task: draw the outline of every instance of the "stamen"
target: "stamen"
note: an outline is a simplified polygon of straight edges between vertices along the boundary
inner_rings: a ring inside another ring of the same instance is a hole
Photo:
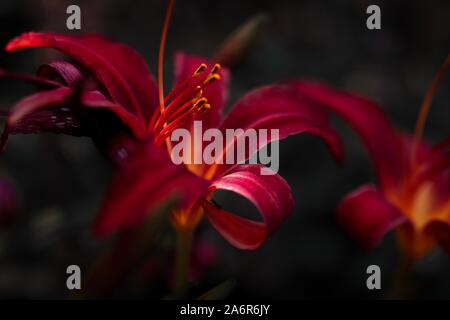
[[[210,104],[206,104],[200,108],[199,111],[201,114],[202,114],[211,108],[211,105]]]
[[[189,99],[193,98],[194,93],[196,97],[200,97],[202,94],[202,90],[200,86],[197,86],[193,88],[187,88],[182,92],[174,99],[167,106],[165,112],[169,113],[174,107],[183,101],[183,99]]]
[[[160,132],[156,138],[156,142],[159,146],[164,140],[168,138],[175,129],[179,128],[188,120],[190,115],[191,115],[191,112],[186,112],[185,114],[169,124],[165,127]]]
[[[417,151],[421,141],[425,125],[426,120],[429,112],[432,100],[438,88],[442,81],[446,71],[450,64],[450,55],[449,55],[437,73],[427,91],[421,106],[416,124],[415,131],[415,135],[413,147],[412,151],[413,163],[414,167],[416,163]]]
[[[215,81],[221,79],[220,75],[216,73],[208,75],[208,77],[204,80],[203,84],[206,85],[210,84]]]
[[[169,94],[165,97],[164,101],[166,103],[175,96],[179,95],[180,92],[190,86],[194,86],[194,85],[194,82],[198,82],[195,84],[196,86],[199,82],[196,78],[202,74],[206,69],[207,68],[206,64],[201,64],[191,76],[185,79],[178,84],[176,86],[173,90],[169,92]]]
[[[207,98],[203,96],[203,88],[216,81],[222,79],[218,73],[221,68],[221,64],[215,64],[210,70],[209,74],[203,74],[208,68],[207,64],[201,63],[191,75],[179,83],[164,99],[163,108],[155,111],[149,124],[149,130],[153,130],[156,136],[155,142],[160,145],[165,139],[167,144],[170,145],[168,138],[173,131],[182,126],[195,114],[202,114],[211,108],[211,105],[207,103]]]
[[[191,101],[186,102],[186,103],[173,112],[173,113],[169,112],[169,108],[166,108],[166,109],[162,117],[159,118],[155,126],[155,131],[158,131],[162,121],[163,122],[165,123],[167,122],[177,120],[175,119],[179,117],[187,110],[188,110],[193,107],[193,108],[197,108],[198,103],[199,104],[203,105],[208,100],[205,98],[196,98]]]
[[[211,74],[215,74],[216,73],[221,69],[221,65],[219,64],[215,64],[211,71]]]
[[[208,99],[204,97],[199,99],[194,103],[194,107],[196,108],[200,108],[204,105],[206,104],[207,100]]]
[[[175,129],[179,128],[193,115],[197,112],[202,113],[211,108],[210,104],[207,104],[207,98],[201,98],[196,101],[189,109],[180,115],[173,116],[174,120],[161,130],[156,139],[157,143],[161,142],[169,136]]]
[[[154,126],[153,130],[157,133],[160,133],[163,128],[163,124],[167,123],[169,121],[173,121],[177,116],[180,112],[180,110],[184,110],[188,107],[192,107],[192,102],[190,101],[188,102],[187,102],[172,114],[168,112],[164,112],[163,114],[158,120]]]
[[[184,117],[186,113],[187,114],[192,114],[197,110],[198,110],[206,104],[207,100],[204,96],[203,98],[198,99],[194,99],[193,101],[188,102],[177,110],[171,115],[167,121],[173,121],[177,119],[177,118]]]
[[[207,65],[203,63],[196,69],[196,70],[192,75],[193,77],[197,77],[198,76],[202,73],[207,69]]]

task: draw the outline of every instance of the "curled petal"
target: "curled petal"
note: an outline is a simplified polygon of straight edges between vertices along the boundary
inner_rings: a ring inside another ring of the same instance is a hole
[[[40,47],[54,48],[69,56],[85,67],[89,71],[101,82],[113,100],[138,116],[148,120],[157,100],[157,90],[155,81],[149,72],[143,58],[132,49],[124,45],[110,41],[100,36],[93,35],[77,36],[71,36],[47,33],[40,33],[30,32],[22,35],[9,42],[6,47],[6,51],[13,51],[27,48]]]
[[[342,200],[337,209],[338,218],[353,238],[355,238],[364,249],[369,249],[375,246],[380,242],[382,237],[389,231],[395,227],[407,221],[406,217],[386,199],[382,193],[370,185],[365,185],[348,195]]]
[[[260,175],[261,165],[244,165],[235,168],[228,174],[213,182],[210,188],[211,191],[220,189],[234,192],[243,196],[252,202],[260,212],[262,217],[262,222],[258,222],[243,218],[220,208],[207,201],[203,202],[209,221],[220,234],[235,247],[242,249],[256,249],[262,244],[271,233],[275,231],[282,222],[293,212],[294,206],[290,187],[282,177],[276,174],[272,175]]]
[[[75,136],[87,136],[89,134],[85,127],[81,126],[79,119],[71,110],[66,108],[52,107],[48,104],[46,109],[32,113],[25,117],[18,120],[12,125],[7,125],[7,134],[33,134],[48,133],[65,134]]]
[[[83,110],[90,112],[94,110],[104,110],[109,112],[113,114],[124,124],[125,128],[128,128],[132,135],[136,138],[141,140],[145,138],[146,134],[146,129],[142,122],[133,114],[129,112],[124,108],[120,105],[109,100],[98,91],[92,91],[83,93],[81,100],[81,104],[84,108]],[[101,115],[97,116],[93,115],[98,126],[104,128],[108,127],[108,124],[105,124],[103,119]]]
[[[0,149],[3,150],[7,142],[9,134],[15,134],[22,133],[26,134],[35,133],[45,133],[49,132],[58,133],[62,133],[77,136],[87,135],[85,128],[81,127],[79,120],[71,109],[65,108],[61,108],[72,93],[72,89],[62,87],[60,88],[41,92],[28,96],[24,98],[14,105],[10,112],[1,137]]]
[[[210,105],[211,103],[211,109],[204,113],[200,118],[203,122],[204,128],[216,127],[219,123],[228,97],[228,90],[230,78],[230,73],[227,68],[222,68],[219,72],[221,79],[206,86],[203,90],[203,96],[207,98]],[[198,56],[189,55],[182,52],[177,52],[175,55],[174,65],[175,69],[175,82],[177,84],[190,77],[202,63],[206,63],[208,67],[205,73],[209,73],[213,66],[214,62]]]
[[[14,105],[9,115],[7,124],[3,137],[4,143],[8,133],[14,134],[23,133],[40,133],[47,132],[60,133],[78,136],[93,136],[97,134],[96,130],[100,130],[107,127],[101,125],[109,118],[104,114],[97,115],[95,110],[104,110],[117,117],[126,128],[130,128],[132,134],[139,139],[145,137],[145,129],[140,121],[132,114],[120,106],[110,101],[98,92],[84,92],[81,97],[76,97],[75,90],[67,87],[63,87],[54,90],[44,91],[34,94],[24,98]]]
[[[208,186],[207,182],[191,173],[183,166],[178,166],[172,163],[165,151],[155,147],[153,140],[149,140],[131,155],[123,165],[121,170],[111,183],[93,231],[98,235],[107,235],[117,230],[130,228],[143,220],[146,214],[155,209],[171,197],[176,197],[182,208],[191,206],[204,194]]]
[[[65,61],[53,61],[49,63],[40,66],[37,72],[38,76],[43,78],[56,81],[70,87],[75,87],[82,84],[87,79],[87,75],[83,74],[80,68],[69,62]]]
[[[105,56],[108,61],[110,61],[125,78],[138,102],[142,113],[146,121],[149,121],[155,109],[159,105],[157,84],[155,79],[148,67],[144,58],[133,49],[121,43],[115,42],[101,36],[95,35],[84,35],[82,40],[84,45]]]
[[[338,136],[333,128],[329,124],[325,112],[318,106],[306,100],[300,95],[298,91],[291,83],[267,86],[256,89],[247,94],[236,102],[232,109],[219,128],[224,132],[228,129],[265,129],[269,130],[274,129],[279,129],[279,140],[295,134],[304,133],[308,133],[319,136],[325,141],[336,158],[340,160],[342,156],[341,144]],[[222,165],[217,169],[217,173],[223,172],[228,169],[231,165]],[[270,132],[266,142],[269,143],[272,141]],[[235,148],[236,140],[233,145],[229,145],[226,149]],[[263,148],[265,144],[259,143],[258,148]],[[250,153],[245,156],[251,157]]]
[[[14,127],[18,121],[22,119],[26,116],[35,112],[39,110],[60,106],[68,99],[73,92],[73,90],[67,87],[64,87],[52,90],[40,92],[26,97],[22,99],[12,107],[8,120],[8,124],[10,127]]]
[[[38,76],[30,75],[32,74],[21,73],[11,72],[1,69],[0,70],[0,78],[5,78],[14,79],[26,82],[37,85],[46,89],[50,89],[60,87],[62,86],[62,84],[58,82]]]
[[[388,189],[398,186],[405,173],[404,169],[409,167],[409,163],[400,137],[391,126],[389,121],[381,109],[373,103],[363,98],[343,92],[337,91],[323,84],[304,82],[297,82],[296,86],[308,99],[326,107],[337,114],[350,124],[357,132],[361,137],[371,156],[378,174],[378,178],[382,187]]]

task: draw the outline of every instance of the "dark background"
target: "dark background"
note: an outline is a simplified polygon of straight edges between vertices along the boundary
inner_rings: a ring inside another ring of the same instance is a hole
[[[167,58],[177,49],[208,56],[233,29],[253,15],[264,11],[270,18],[263,36],[250,54],[233,73],[230,102],[251,88],[291,78],[321,79],[337,87],[358,92],[378,102],[400,129],[412,132],[421,100],[430,81],[450,51],[450,1],[359,1],[275,0],[243,1],[177,0],[168,38]],[[394,236],[386,237],[381,246],[369,252],[361,251],[335,220],[334,208],[343,196],[363,183],[374,180],[373,171],[361,143],[354,133],[340,121],[334,119],[345,141],[346,161],[338,167],[320,139],[303,135],[282,141],[280,174],[292,185],[297,210],[259,250],[252,252],[239,251],[230,246],[205,222],[203,237],[216,247],[217,263],[204,273],[203,286],[209,287],[231,278],[238,282],[231,296],[236,298],[381,298],[385,296],[398,261]],[[50,135],[11,136],[7,150],[0,158],[0,174],[14,182],[20,194],[24,212],[11,228],[0,233],[0,298],[66,298],[70,295],[65,287],[65,267],[70,264],[79,264],[84,271],[108,242],[95,240],[90,235],[89,228],[112,172],[89,139]],[[77,3],[82,8],[82,32],[98,32],[130,45],[145,56],[152,70],[156,70],[156,58],[166,1],[32,1],[2,0],[0,6],[0,45],[25,31],[42,30],[65,33],[66,6]],[[450,258],[438,250],[417,265],[413,275],[414,296],[421,298],[450,298]],[[450,99],[447,78],[436,97],[426,126],[425,137],[434,143],[449,135]],[[16,71],[32,71],[55,55],[53,51],[40,49],[10,54],[0,53],[0,67]],[[32,88],[5,80],[0,80],[0,108],[7,108],[22,95],[31,92]],[[365,29],[366,9],[369,4],[379,4],[382,12],[382,30],[372,31]],[[366,267],[371,264],[380,265],[382,272],[382,291],[369,291],[366,287]],[[243,211],[247,206],[226,198],[224,204]],[[119,297],[134,296],[123,287],[115,294]],[[166,58],[166,70],[171,70],[171,60]],[[153,297],[154,293],[145,293],[140,297]]]

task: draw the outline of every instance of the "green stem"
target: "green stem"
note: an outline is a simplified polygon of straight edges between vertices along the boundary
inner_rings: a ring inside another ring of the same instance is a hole
[[[186,229],[182,230],[177,230],[176,233],[175,273],[173,290],[173,294],[175,297],[179,297],[183,296],[186,291],[188,284],[188,275],[191,255],[192,243],[194,229]]]

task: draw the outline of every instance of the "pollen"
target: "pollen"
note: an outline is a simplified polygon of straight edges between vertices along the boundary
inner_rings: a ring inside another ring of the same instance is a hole
[[[211,74],[215,74],[221,69],[221,65],[219,64],[215,64],[211,71]]]
[[[195,77],[199,76],[200,75],[207,69],[207,65],[203,63],[195,70],[195,71],[192,76]]]
[[[195,107],[193,108],[200,108],[204,105],[206,104],[207,100],[205,97],[203,97],[197,100],[196,101],[193,106]]]
[[[204,113],[205,112],[211,108],[211,105],[209,104],[204,104],[199,110],[200,113]]]
[[[220,80],[221,78],[219,74],[213,73],[215,74],[211,74],[205,79],[204,84],[206,85],[211,83],[217,80]]]

